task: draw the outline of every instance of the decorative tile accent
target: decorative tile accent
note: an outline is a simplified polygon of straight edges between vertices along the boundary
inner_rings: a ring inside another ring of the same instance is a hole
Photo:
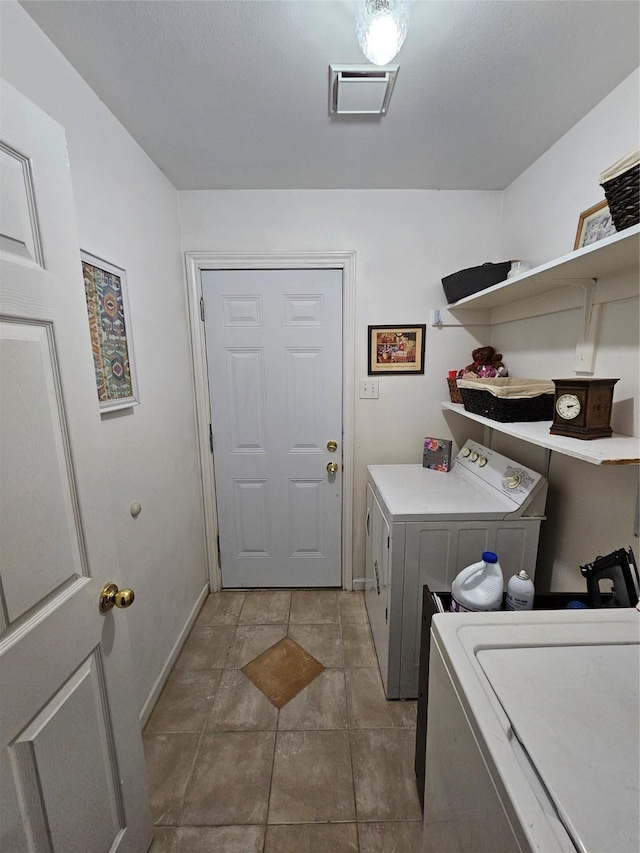
[[[324,666],[290,638],[286,637],[242,668],[243,673],[258,687],[275,707],[280,709],[309,684],[324,670]]]

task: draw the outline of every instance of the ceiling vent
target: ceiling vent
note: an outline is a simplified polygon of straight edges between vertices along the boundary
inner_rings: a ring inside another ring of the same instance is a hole
[[[329,114],[348,115],[382,115],[386,114],[398,71],[399,65],[388,65],[382,68],[369,65],[329,65]]]

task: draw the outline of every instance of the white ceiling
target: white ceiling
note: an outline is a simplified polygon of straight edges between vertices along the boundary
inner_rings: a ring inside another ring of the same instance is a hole
[[[414,0],[408,36],[396,60],[400,68],[388,113],[385,117],[335,116],[328,115],[328,64],[364,64],[356,41],[354,3],[327,0],[242,0],[20,0],[27,11],[178,189],[311,188],[412,188],[488,190],[504,188],[639,65],[639,4],[633,0],[466,0]]]

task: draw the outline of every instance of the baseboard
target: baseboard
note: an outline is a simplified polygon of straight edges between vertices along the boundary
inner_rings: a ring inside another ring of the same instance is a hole
[[[183,628],[178,637],[169,655],[140,710],[139,716],[141,731],[144,727],[150,716],[178,656],[209,593],[209,586],[205,585],[198,597]]]
[[[361,591],[366,589],[366,583],[367,579],[363,577],[364,578],[354,578],[352,581],[352,587],[353,591]]]

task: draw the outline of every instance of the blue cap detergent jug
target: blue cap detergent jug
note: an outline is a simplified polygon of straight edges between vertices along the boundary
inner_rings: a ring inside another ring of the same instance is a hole
[[[496,553],[486,550],[482,555],[482,560],[463,569],[456,577],[452,585],[452,591],[451,612],[460,612],[491,611],[500,610],[502,605],[504,582],[503,574]]]

